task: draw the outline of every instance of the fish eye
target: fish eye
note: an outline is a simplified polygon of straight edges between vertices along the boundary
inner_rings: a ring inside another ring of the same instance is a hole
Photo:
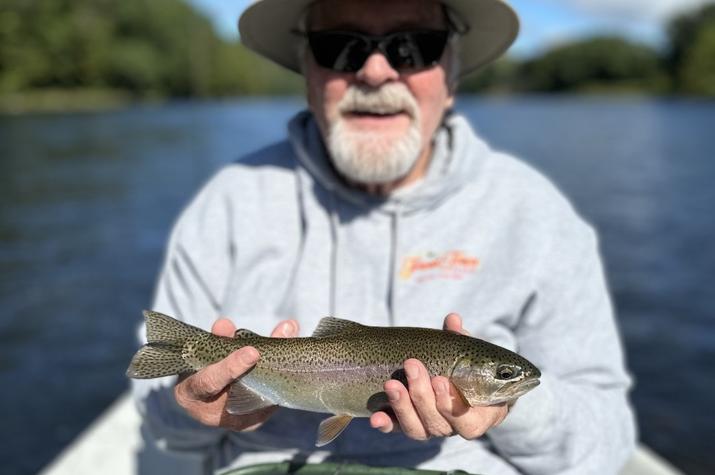
[[[496,371],[496,375],[497,379],[504,380],[509,380],[515,378],[521,374],[521,369],[517,367],[510,365],[503,364],[498,367]]]

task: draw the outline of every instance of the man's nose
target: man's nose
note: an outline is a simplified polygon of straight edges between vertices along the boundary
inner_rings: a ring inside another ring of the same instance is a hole
[[[395,80],[399,78],[399,74],[389,63],[387,59],[382,53],[375,51],[367,58],[361,69],[357,71],[356,78],[360,81],[372,87],[376,87],[386,82]]]

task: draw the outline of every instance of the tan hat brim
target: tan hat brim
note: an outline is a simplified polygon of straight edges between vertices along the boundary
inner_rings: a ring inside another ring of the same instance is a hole
[[[501,0],[442,0],[470,29],[461,37],[459,49],[461,77],[493,61],[505,52],[517,37],[519,29],[519,20],[513,9]],[[300,73],[300,63],[299,52],[302,39],[293,33],[306,9],[314,0],[259,0],[247,8],[239,19],[239,30],[243,44],[257,53],[290,70]]]

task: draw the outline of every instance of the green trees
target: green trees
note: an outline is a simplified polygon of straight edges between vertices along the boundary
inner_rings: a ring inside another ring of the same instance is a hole
[[[260,92],[270,93],[294,91],[301,87],[298,78],[292,78],[248,52],[240,45],[223,40],[216,35],[210,22],[181,0],[2,0],[3,4],[0,10],[0,94],[13,94],[36,90],[100,90],[121,91],[137,98],[164,97],[197,97]]]
[[[540,56],[519,62],[509,61],[499,61],[484,71],[478,80],[473,79],[466,82],[463,90],[472,92],[479,91],[538,92],[550,93],[569,92],[573,93],[590,92],[607,92],[611,93],[630,92],[658,93],[667,91],[669,81],[658,52],[647,46],[631,42],[620,37],[595,37],[561,45],[553,48]]]
[[[671,21],[668,30],[670,41],[670,48],[666,59],[669,71],[673,78],[675,91],[679,93],[713,96],[715,97],[715,4],[707,5],[696,11],[680,15]]]
[[[551,92],[570,91],[596,91],[606,88],[612,91],[616,90],[656,92],[662,88],[665,80],[658,54],[653,49],[615,37],[604,37],[584,40],[554,48],[541,57],[522,63],[516,83],[518,90]]]
[[[273,94],[296,93],[302,90],[302,79],[256,56],[241,45],[218,37],[208,19],[198,13],[183,0],[0,0],[0,110],[13,97],[53,95],[65,98],[65,103],[85,102],[96,96],[143,99],[170,97],[210,97],[249,94]],[[715,97],[715,3],[672,19],[668,26],[669,46],[664,52],[618,37],[589,38],[558,46],[537,57],[521,61],[507,57],[463,81],[461,90],[469,92],[618,92],[680,93]]]
[[[520,62],[508,61],[497,62],[476,76],[467,79],[461,90],[468,92],[500,91],[517,92],[607,92],[611,93],[626,92],[669,94],[685,94],[715,97],[715,4],[711,4],[673,18],[668,25],[669,45],[664,52],[618,37],[600,37],[584,39],[555,47],[540,56]]]

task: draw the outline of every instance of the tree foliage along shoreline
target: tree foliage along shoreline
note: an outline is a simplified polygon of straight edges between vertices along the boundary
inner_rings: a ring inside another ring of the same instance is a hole
[[[239,94],[275,94],[295,91],[300,84],[299,78],[283,73],[278,67],[258,58],[239,44],[219,38],[208,19],[180,0],[1,0],[0,19],[0,95],[47,89],[100,89],[121,91],[137,98],[168,97],[203,97]]]
[[[681,15],[673,19],[668,25],[669,47],[666,57],[666,67],[672,77],[675,90],[682,93],[715,97],[715,4],[710,4],[698,10]]]
[[[215,97],[242,95],[269,95],[299,93],[303,89],[302,79],[255,55],[240,44],[219,37],[208,19],[182,0],[0,0],[0,100],[35,93],[106,92],[132,99]],[[557,46],[537,57],[520,61],[508,57],[469,77],[461,86],[462,92],[636,92],[662,94],[689,94],[715,97],[715,3],[671,19],[668,26],[669,44],[663,52],[617,37],[604,37],[585,39]]]
[[[462,88],[467,91],[549,92],[636,92],[650,94],[679,94],[715,97],[715,4],[709,4],[700,8],[672,18],[668,24],[668,46],[662,51],[618,37],[596,37],[574,41],[554,47],[537,57],[517,62],[508,58],[503,59],[488,68],[480,75],[469,78]]]

